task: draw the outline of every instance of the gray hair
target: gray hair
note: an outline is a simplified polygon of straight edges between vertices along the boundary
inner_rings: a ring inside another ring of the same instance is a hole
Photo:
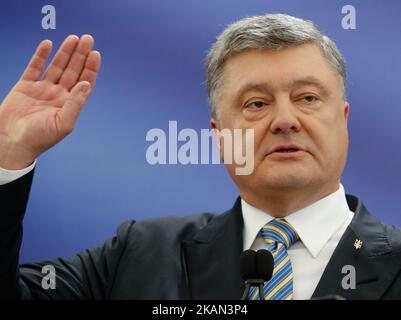
[[[322,34],[318,27],[313,22],[283,14],[267,14],[260,16],[254,16],[242,19],[231,24],[217,37],[217,41],[213,45],[206,58],[206,79],[207,93],[211,110],[211,114],[213,118],[217,119],[217,113],[216,109],[217,105],[218,92],[221,85],[224,64],[231,55],[238,53],[247,49],[264,49],[277,50],[288,47],[301,45],[307,43],[313,43],[321,48],[328,62],[340,77],[342,81],[343,97],[345,101],[346,68],[344,59],[334,42],[328,37]]]

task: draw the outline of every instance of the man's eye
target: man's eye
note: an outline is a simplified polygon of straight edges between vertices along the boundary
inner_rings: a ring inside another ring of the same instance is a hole
[[[267,104],[261,101],[254,101],[246,105],[246,108],[256,109],[260,109],[261,108],[265,105]]]
[[[318,100],[317,97],[316,97],[312,95],[308,95],[303,97],[300,99],[307,103],[312,103],[317,101]]]

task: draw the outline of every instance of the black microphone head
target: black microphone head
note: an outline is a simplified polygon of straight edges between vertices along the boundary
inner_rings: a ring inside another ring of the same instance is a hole
[[[255,275],[256,263],[256,252],[253,250],[246,250],[241,253],[240,260],[240,272],[241,276],[245,281],[249,279],[254,279],[256,274]]]
[[[274,259],[272,254],[270,251],[263,249],[256,251],[256,257],[255,255],[256,260],[255,265],[255,272],[258,276],[256,277],[265,280],[263,281],[268,281],[272,278],[274,267]]]

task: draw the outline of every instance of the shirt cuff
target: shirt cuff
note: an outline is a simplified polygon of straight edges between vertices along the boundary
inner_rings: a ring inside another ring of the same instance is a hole
[[[32,171],[36,164],[36,160],[28,167],[23,169],[17,170],[10,170],[4,169],[0,167],[0,185],[3,185],[11,182],[15,180],[16,180]]]

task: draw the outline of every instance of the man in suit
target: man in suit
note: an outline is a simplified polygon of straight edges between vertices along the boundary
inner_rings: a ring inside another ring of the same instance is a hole
[[[349,107],[345,97],[346,72],[343,58],[333,42],[319,31],[313,23],[286,15],[275,14],[247,18],[236,22],[226,28],[207,55],[206,76],[212,117],[211,125],[218,135],[224,129],[254,129],[254,171],[247,175],[236,175],[236,163],[227,163],[228,172],[237,186],[240,195],[231,209],[221,214],[207,213],[182,217],[167,217],[150,220],[126,222],[119,228],[115,237],[98,247],[86,250],[69,259],[60,259],[18,266],[18,256],[22,235],[22,223],[34,171],[35,159],[72,131],[79,114],[95,83],[100,64],[100,53],[92,51],[93,39],[89,36],[67,38],[40,81],[40,76],[52,45],[48,40],[41,43],[20,80],[5,99],[0,110],[0,203],[0,293],[3,298],[84,299],[239,299],[245,287],[239,269],[239,255],[246,249],[267,249],[274,255],[274,269],[272,279],[264,284],[265,299],[308,299],[334,294],[350,299],[401,298],[401,233],[399,229],[382,224],[369,213],[359,198],[346,194],[340,180],[346,161],[348,145],[347,123]],[[52,290],[43,289],[41,268],[45,265],[55,266],[56,288]],[[224,161],[224,139],[220,139],[221,155]],[[247,299],[258,298],[254,290]]]

